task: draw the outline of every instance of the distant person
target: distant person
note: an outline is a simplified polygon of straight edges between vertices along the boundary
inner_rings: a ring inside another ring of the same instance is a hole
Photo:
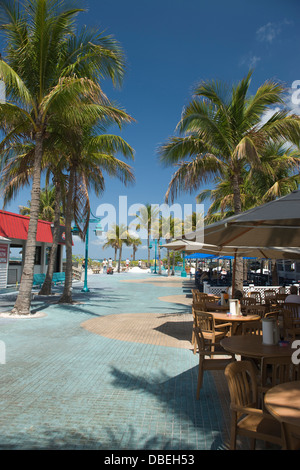
[[[242,300],[244,296],[242,291],[238,290],[235,290],[234,293],[234,299]]]
[[[142,267],[142,263],[140,259],[138,262],[138,267],[141,268]]]
[[[112,260],[113,259],[109,258],[108,263],[108,267],[111,268],[112,268]]]
[[[128,258],[126,260],[126,269],[128,272],[130,262]]]
[[[107,271],[107,261],[105,258],[103,261],[103,273],[106,273]]]
[[[286,296],[285,303],[297,303],[299,304],[298,311],[298,315],[300,318],[300,295],[298,295],[298,290],[297,286],[293,285],[292,285],[290,289],[290,294]]]

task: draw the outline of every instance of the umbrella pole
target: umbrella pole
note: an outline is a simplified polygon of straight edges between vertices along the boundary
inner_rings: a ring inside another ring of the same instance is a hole
[[[235,286],[236,270],[236,256],[237,256],[235,252],[233,263],[232,278],[232,298],[234,298]]]

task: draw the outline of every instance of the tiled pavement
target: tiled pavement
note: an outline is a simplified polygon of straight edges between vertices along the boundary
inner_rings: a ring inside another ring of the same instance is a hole
[[[35,311],[44,313],[43,317],[26,319],[0,318],[0,339],[6,345],[6,364],[1,364],[0,413],[1,430],[0,449],[84,449],[123,450],[127,449],[176,450],[227,449],[229,429],[229,407],[227,390],[222,372],[206,373],[200,400],[195,399],[198,358],[192,351],[189,343],[191,320],[190,308],[182,303],[169,302],[174,295],[187,295],[179,277],[170,284],[152,275],[141,276],[127,273],[113,276],[94,275],[89,278],[90,293],[81,293],[82,283],[75,284],[73,291],[75,304],[69,307],[56,304],[57,296],[46,298],[36,297],[32,305]],[[0,311],[9,310],[14,298],[0,296]],[[174,320],[178,327],[170,330],[170,323]],[[135,329],[129,326],[136,316]],[[144,325],[148,315],[153,320]]]

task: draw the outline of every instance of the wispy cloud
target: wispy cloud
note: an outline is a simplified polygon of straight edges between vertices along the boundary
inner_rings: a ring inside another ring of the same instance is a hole
[[[278,23],[270,22],[260,27],[256,32],[256,37],[258,41],[267,43],[271,44],[274,40],[281,32],[284,26],[286,26],[292,24],[292,22],[286,19]]]
[[[243,56],[241,60],[240,61],[240,66],[246,65],[248,69],[249,68],[251,69],[255,68],[261,59],[260,57],[256,55],[251,52],[250,51],[247,55]]]

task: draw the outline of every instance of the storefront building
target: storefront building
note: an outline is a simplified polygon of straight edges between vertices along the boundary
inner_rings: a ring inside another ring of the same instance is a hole
[[[10,285],[15,285],[20,283],[25,258],[26,246],[29,222],[29,217],[5,211],[0,211],[0,288],[5,288]],[[53,224],[50,222],[39,220],[37,230],[34,274],[42,274],[47,272],[49,256],[53,240],[53,236],[52,232]],[[59,243],[57,253],[55,272],[62,272],[63,260],[64,233],[64,227],[61,225],[61,230]],[[11,255],[16,252],[19,254],[17,259]]]

